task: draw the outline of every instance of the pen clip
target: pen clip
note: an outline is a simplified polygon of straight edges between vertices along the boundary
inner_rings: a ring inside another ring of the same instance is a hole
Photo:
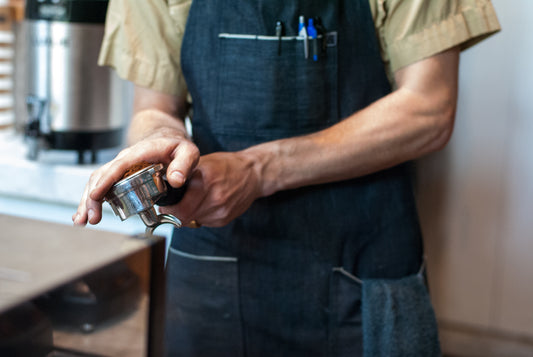
[[[306,60],[309,56],[309,46],[308,37],[305,20],[305,18],[303,15],[299,17],[299,21],[298,36],[302,37],[303,38],[304,48],[304,56]]]

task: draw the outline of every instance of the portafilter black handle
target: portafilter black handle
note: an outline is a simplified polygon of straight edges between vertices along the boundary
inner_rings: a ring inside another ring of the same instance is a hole
[[[179,203],[182,199],[187,189],[188,183],[187,181],[182,187],[175,188],[170,185],[167,180],[164,180],[165,184],[167,188],[166,193],[160,198],[155,203],[159,206],[168,206],[173,205]]]

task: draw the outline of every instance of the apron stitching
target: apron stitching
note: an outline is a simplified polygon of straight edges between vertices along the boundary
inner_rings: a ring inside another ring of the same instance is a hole
[[[363,281],[357,277],[353,275],[341,267],[335,267],[332,269],[334,272],[338,272],[359,284],[363,284]]]
[[[332,270],[339,273],[360,284],[363,284],[363,281],[359,278],[350,273],[343,268],[341,267],[334,267]],[[416,275],[418,276],[422,276],[425,270],[426,266],[426,257],[424,256],[422,263],[419,270]]]
[[[422,260],[422,263],[420,268],[417,274],[418,276],[422,276],[424,273],[426,266],[426,256],[424,256]]]
[[[232,39],[255,40],[262,40],[279,41],[280,37],[274,36],[261,35],[245,34],[220,33],[219,33],[218,37],[225,39]],[[303,42],[304,38],[300,36],[282,36],[280,40],[287,41],[293,41],[295,40]],[[335,38],[336,42],[337,31],[329,32],[326,35],[327,38]],[[318,35],[317,38],[321,39],[325,36],[321,35]],[[335,47],[331,43],[328,47]]]
[[[170,247],[170,251],[173,253],[178,255],[184,257],[197,260],[209,261],[230,262],[237,262],[239,258],[233,257],[220,257],[212,256],[198,255],[186,253],[182,251],[180,251],[174,248]]]

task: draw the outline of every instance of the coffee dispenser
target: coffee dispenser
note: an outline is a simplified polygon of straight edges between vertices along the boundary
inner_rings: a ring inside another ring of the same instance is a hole
[[[97,66],[97,60],[104,32],[104,26],[108,0],[27,0],[25,16],[26,56],[26,101],[28,121],[25,126],[25,138],[29,145],[28,158],[36,160],[41,149],[72,150],[78,151],[78,163],[84,163],[86,151],[91,152],[91,161],[95,163],[98,150],[121,146],[126,116],[123,109],[123,98],[124,86],[119,78],[108,68]]]

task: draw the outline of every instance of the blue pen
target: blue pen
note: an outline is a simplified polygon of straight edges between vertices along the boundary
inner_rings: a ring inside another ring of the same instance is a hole
[[[318,44],[317,31],[314,25],[314,21],[311,17],[309,20],[307,29],[307,33],[313,44],[313,59],[314,61],[318,61]]]
[[[308,36],[305,23],[305,17],[300,15],[299,20],[299,27],[298,32],[299,36],[303,37],[304,45],[304,55],[306,59],[309,57],[309,53]]]

